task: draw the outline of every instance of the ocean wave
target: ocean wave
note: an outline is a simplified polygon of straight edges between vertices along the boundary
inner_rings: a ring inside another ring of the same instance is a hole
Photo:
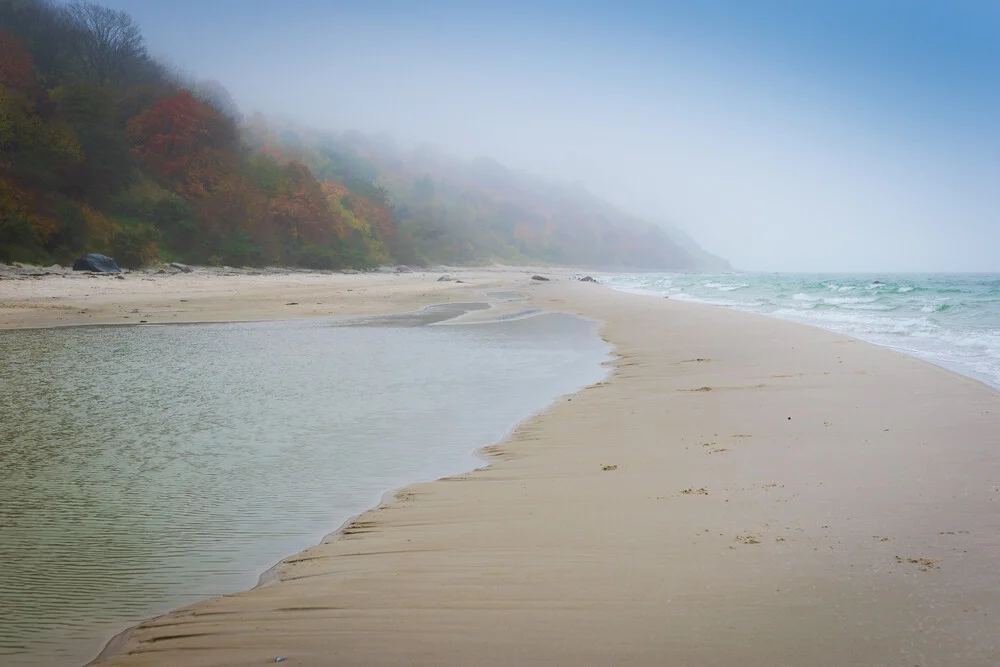
[[[833,305],[855,304],[870,303],[875,303],[878,299],[874,297],[833,297],[829,298],[824,298],[823,301],[828,304]]]
[[[868,276],[843,276],[835,279],[813,278],[779,274],[741,274],[736,281],[733,275],[671,275],[619,276],[606,280],[613,286],[632,291],[756,312],[797,321],[853,336],[935,361],[1000,387],[1000,276],[907,275],[905,279],[889,280],[883,277],[878,284]]]

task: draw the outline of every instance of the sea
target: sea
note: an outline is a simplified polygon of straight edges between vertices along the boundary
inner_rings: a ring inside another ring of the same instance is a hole
[[[374,318],[191,325],[66,328],[0,332],[0,666],[80,666],[92,660],[114,634],[145,619],[205,598],[252,588],[276,562],[318,542],[351,517],[378,504],[384,493],[414,482],[437,478],[486,465],[474,450],[501,440],[515,425],[564,395],[604,379],[611,347],[597,336],[597,322],[549,312],[465,325],[455,318],[488,305],[472,303],[432,307],[416,313]]]
[[[1000,274],[805,274],[767,273],[679,274],[648,273],[604,276],[600,282],[625,291],[696,302],[759,313],[827,329],[921,358],[1000,389]]]

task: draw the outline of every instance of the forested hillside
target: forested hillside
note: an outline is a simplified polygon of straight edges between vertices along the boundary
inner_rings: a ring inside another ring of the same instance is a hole
[[[189,83],[187,87],[147,55],[140,31],[127,14],[91,4],[72,4],[61,8],[38,0],[0,0],[0,260],[68,263],[83,250],[112,254],[125,266],[137,266],[165,259],[240,265],[289,264],[321,268],[371,265],[391,260],[397,238],[386,193],[368,182],[358,181],[354,190],[339,182],[317,178],[305,165],[246,148],[235,107],[221,85]]]
[[[621,268],[687,271],[718,271],[731,269],[726,261],[709,254],[678,229],[654,224],[626,214],[589,193],[584,187],[556,183],[511,170],[489,158],[461,160],[431,147],[404,150],[388,137],[369,137],[353,131],[341,134],[314,131],[288,122],[268,121],[258,116],[247,123],[246,141],[267,153],[308,163],[316,174],[362,189],[373,182],[392,200],[394,218],[403,241],[397,247],[402,261],[414,263],[468,263],[491,260],[582,265],[610,269]]]
[[[69,263],[83,251],[110,254],[130,268],[166,260],[236,265],[288,264],[313,268],[367,267],[387,263],[545,262],[611,268],[621,267],[684,271],[727,268],[724,262],[705,253],[686,237],[622,213],[581,189],[548,183],[508,170],[490,159],[463,162],[430,149],[400,150],[389,141],[351,134],[318,133],[255,116],[245,121],[222,84],[192,80],[170,72],[148,56],[140,29],[126,13],[87,3],[56,5],[40,0],[0,0],[0,261]]]

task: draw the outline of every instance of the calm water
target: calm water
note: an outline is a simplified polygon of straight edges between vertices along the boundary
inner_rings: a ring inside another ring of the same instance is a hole
[[[259,574],[279,560],[319,541],[347,518],[376,504],[385,491],[414,481],[430,479],[482,465],[471,451],[502,438],[512,427],[559,396],[601,379],[608,350],[591,322],[552,314],[494,324],[426,326],[442,316],[432,310],[428,317],[381,321],[382,326],[350,326],[328,321],[118,328],[88,328],[0,332],[0,571],[0,665],[79,665],[94,657],[111,634],[148,617],[202,598],[253,587]]]
[[[748,274],[704,275],[650,274],[608,276],[600,281],[621,289],[754,311],[818,326],[899,350],[941,365],[1000,389],[1000,274],[843,274]]]

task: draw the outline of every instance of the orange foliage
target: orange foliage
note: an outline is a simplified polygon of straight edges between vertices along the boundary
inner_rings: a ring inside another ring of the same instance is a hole
[[[236,232],[243,232],[258,236],[266,236],[266,220],[267,200],[265,196],[240,177],[230,177],[218,182],[209,194],[199,203],[198,210],[204,227],[218,233],[226,235]]]
[[[396,228],[394,224],[391,211],[385,206],[381,205],[362,195],[351,193],[351,209],[356,217],[364,219],[370,226],[375,233],[376,238],[384,243],[392,241],[396,234]]]
[[[215,149],[205,149],[196,153],[183,172],[176,175],[180,181],[177,185],[178,192],[189,199],[197,200],[208,196],[227,181],[232,179],[239,169],[235,154]]]
[[[329,201],[339,201],[342,197],[348,193],[348,188],[341,184],[331,180],[327,180],[322,185],[323,191]]]
[[[337,224],[327,204],[326,193],[306,166],[296,162],[290,162],[285,167],[285,172],[280,195],[270,202],[270,212],[276,224],[289,233],[292,238],[308,243],[315,244],[329,240],[332,235],[341,235],[340,230],[336,229]]]
[[[12,32],[9,28],[0,28],[0,84],[7,87],[25,89],[35,85],[35,71],[33,59],[21,42]]]
[[[58,220],[50,217],[44,217],[36,214],[29,216],[29,223],[32,230],[38,240],[39,244],[44,245],[50,241],[60,230],[60,224]]]

